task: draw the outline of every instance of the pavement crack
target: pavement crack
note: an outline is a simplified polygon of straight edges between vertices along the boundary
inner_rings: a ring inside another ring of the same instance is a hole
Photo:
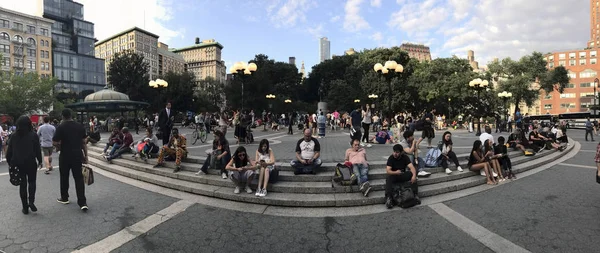
[[[336,220],[334,217],[325,217],[324,220],[324,225],[326,234],[325,235],[328,241],[326,247],[326,251],[330,253],[330,249],[331,243],[332,242],[329,234],[333,231],[333,227],[335,224],[340,225]]]

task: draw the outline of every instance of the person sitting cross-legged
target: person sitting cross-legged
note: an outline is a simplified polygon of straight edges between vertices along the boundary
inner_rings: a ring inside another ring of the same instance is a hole
[[[418,143],[423,140],[419,138],[419,141],[415,141],[414,137],[414,133],[412,130],[408,130],[403,133],[403,139],[400,143],[404,149],[405,154],[407,155],[413,164],[419,169],[417,176],[422,177],[427,177],[432,174],[426,171],[425,170],[425,163],[423,159],[418,156]]]
[[[455,165],[458,172],[463,172],[463,170],[459,164],[458,159],[456,155],[452,150],[452,147],[453,143],[451,137],[452,134],[448,131],[447,131],[443,134],[442,138],[441,161],[442,168],[444,168],[446,173],[446,174],[450,174],[453,172],[449,169],[448,162],[448,161],[452,161]]]
[[[229,173],[230,178],[236,185],[234,191],[235,195],[240,193],[240,189],[243,183],[245,183],[245,191],[249,194],[253,193],[250,187],[250,185],[254,177],[254,171],[256,168],[252,162],[249,158],[247,153],[245,147],[239,146],[234,153],[226,166],[226,170],[230,172]]]
[[[382,128],[382,130],[378,131],[376,135],[369,140],[369,142],[374,142],[378,144],[383,144],[392,143],[392,141],[391,136],[390,136],[388,131],[387,130]]]
[[[351,142],[351,148],[347,149],[345,153],[345,163],[351,163],[354,172],[358,177],[358,183],[361,191],[366,198],[372,189],[368,180],[368,170],[369,170],[367,161],[366,150],[360,146],[360,140],[354,138]]]
[[[116,149],[113,146],[113,150],[109,156],[103,156],[109,163],[114,159],[119,157],[123,154],[130,152],[131,152],[131,148],[130,146],[133,142],[133,138],[127,127],[122,128],[123,140],[121,144],[118,149],[114,150]]]
[[[303,133],[304,137],[297,142],[296,147],[296,160],[291,161],[290,165],[295,169],[294,174],[315,174],[315,170],[319,168],[323,162],[319,159],[320,155],[320,146],[319,142],[316,138],[312,137],[312,133],[311,129],[305,129]]]
[[[386,206],[390,210],[393,206],[398,204],[394,199],[393,193],[395,184],[410,181],[410,186],[417,199],[417,203],[421,204],[418,195],[418,191],[416,169],[406,154],[402,145],[400,144],[393,145],[393,154],[389,156],[386,165],[386,173],[387,175],[385,188]]]
[[[175,161],[176,167],[172,173],[178,173],[181,169],[181,160],[187,156],[186,143],[186,138],[182,135],[180,135],[177,128],[173,128],[171,131],[171,137],[167,145],[163,146],[159,153],[158,160],[157,164],[153,167],[159,167],[164,165],[165,156],[170,156],[175,155],[176,159]]]

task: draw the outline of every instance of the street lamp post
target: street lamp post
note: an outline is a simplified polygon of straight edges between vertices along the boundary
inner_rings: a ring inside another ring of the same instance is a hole
[[[598,102],[598,98],[597,89],[600,83],[600,80],[597,78],[595,78],[594,81],[594,95],[595,93],[594,100],[595,98],[594,105],[594,117],[597,118],[598,118],[596,112],[597,112]]]
[[[355,99],[354,102],[354,103],[358,103],[356,104],[360,103],[360,100],[359,99]]]
[[[242,88],[241,93],[241,108],[243,112],[244,106],[244,81],[243,79],[245,75],[251,75],[257,70],[257,66],[256,64],[251,62],[247,64],[243,62],[236,62],[232,67],[230,72],[234,77],[235,78],[239,77],[240,79]]]
[[[153,80],[149,81],[149,86],[158,90],[159,96],[159,100],[160,98],[160,94],[162,90],[168,87],[168,82],[162,79],[155,79],[157,80]]]
[[[510,92],[502,91],[504,92],[498,93],[498,97],[499,97],[503,100],[506,112],[506,116],[505,120],[507,125],[507,132],[508,130],[508,119],[509,115],[507,101],[512,97],[512,93]]]
[[[385,77],[386,80],[388,84],[388,113],[390,117],[393,116],[392,107],[392,91],[391,82],[395,74],[399,74],[403,72],[404,69],[402,65],[392,60],[390,60],[385,62],[385,66],[380,63],[376,63],[373,68],[376,72]]]
[[[276,98],[276,96],[272,94],[268,94],[264,97],[269,101],[269,107],[270,111],[272,107],[271,101]],[[268,122],[264,122],[263,127],[263,131],[267,131],[266,127],[267,123]]]
[[[451,123],[452,122],[451,113],[451,107],[450,102],[451,104],[451,98],[448,98],[448,119],[447,117],[448,121],[446,121]]]
[[[477,99],[479,103],[480,101],[480,91],[486,89],[488,85],[489,84],[487,80],[483,80],[479,78],[478,78],[469,82],[469,86],[477,92]],[[476,114],[479,118],[478,117],[478,122],[476,136],[480,136],[481,134],[481,127],[480,129],[481,121],[481,115]],[[481,111],[479,107],[477,111]]]

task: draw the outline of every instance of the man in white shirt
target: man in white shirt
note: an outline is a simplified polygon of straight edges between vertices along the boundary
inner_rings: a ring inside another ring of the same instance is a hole
[[[52,163],[52,157],[51,157],[54,147],[52,141],[56,128],[50,124],[49,125],[50,120],[48,116],[43,118],[44,124],[38,128],[37,134],[38,134],[44,158],[44,163],[45,161],[47,170],[44,174],[49,174],[53,170]]]
[[[493,136],[491,134],[491,128],[489,126],[485,126],[485,129],[483,133],[479,136],[480,140],[484,145],[486,139],[490,141],[490,145],[493,145],[495,143],[494,140]]]

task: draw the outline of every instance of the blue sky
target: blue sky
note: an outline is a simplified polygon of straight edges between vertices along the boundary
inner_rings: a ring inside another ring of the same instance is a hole
[[[431,47],[433,57],[449,57],[453,55],[465,58],[467,49],[474,49],[476,59],[483,65],[495,57],[502,58],[509,57],[518,58],[535,50],[544,52],[585,47],[589,36],[589,0],[527,0],[331,0],[327,1],[305,0],[216,0],[80,0],[85,6],[85,18],[95,23],[96,37],[101,40],[135,25],[160,35],[159,40],[166,43],[171,47],[182,47],[192,45],[196,36],[202,39],[215,39],[224,46],[222,57],[228,67],[237,61],[247,61],[260,52],[279,61],[287,61],[289,56],[295,56],[298,68],[303,60],[308,71],[319,61],[318,38],[325,36],[331,40],[331,53],[339,55],[352,46],[356,51],[367,48],[397,46],[404,42],[422,43]],[[37,0],[11,1],[3,7],[32,14],[37,14]]]

